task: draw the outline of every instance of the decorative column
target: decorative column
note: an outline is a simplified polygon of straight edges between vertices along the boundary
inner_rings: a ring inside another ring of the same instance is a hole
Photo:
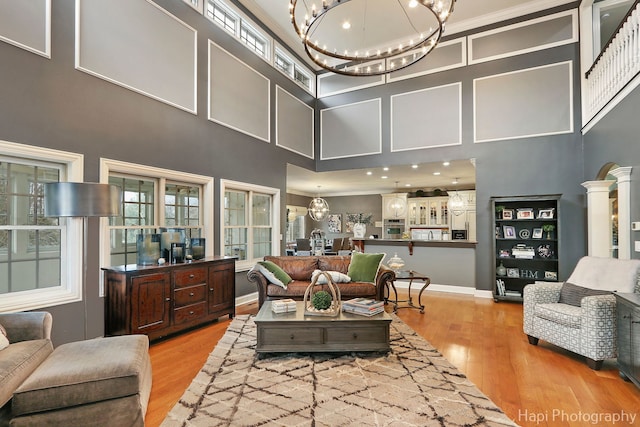
[[[631,207],[630,197],[631,189],[631,182],[630,178],[632,167],[619,167],[608,172],[617,178],[618,207],[618,259],[631,259],[631,217],[630,213]]]
[[[587,204],[588,226],[587,236],[588,244],[588,255],[599,257],[611,257],[611,243],[609,203],[609,188],[616,181],[610,180],[600,180],[596,181],[588,181],[581,184],[587,189]]]

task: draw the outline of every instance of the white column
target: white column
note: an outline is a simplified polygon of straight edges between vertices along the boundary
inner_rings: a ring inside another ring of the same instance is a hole
[[[611,243],[609,207],[609,188],[616,181],[610,180],[601,180],[597,181],[588,181],[581,184],[587,189],[587,204],[588,226],[588,255],[599,257],[610,257]]]
[[[630,203],[631,183],[630,178],[632,167],[619,167],[608,172],[617,178],[618,207],[618,259],[631,259],[631,201]]]

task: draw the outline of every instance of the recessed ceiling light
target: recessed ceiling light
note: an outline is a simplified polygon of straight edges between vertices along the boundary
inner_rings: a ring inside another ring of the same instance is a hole
[[[369,176],[372,175],[372,171],[367,171],[366,174],[367,175]]]
[[[350,29],[351,25],[349,21],[345,21],[344,23],[343,21],[342,28],[346,30]]]
[[[448,161],[446,161],[442,163],[445,167],[450,165],[450,162]]]
[[[455,178],[452,182],[452,184],[458,184],[458,180],[456,179]]]
[[[388,171],[389,169],[389,167],[383,167],[384,172],[385,171]]]
[[[384,175],[380,177],[383,179],[387,179],[389,177],[385,175]]]
[[[414,169],[417,169],[418,167],[418,165],[417,164],[413,164],[411,167]]]
[[[410,0],[408,6],[411,8],[415,8],[417,6],[418,2],[417,0]]]
[[[442,173],[439,172],[433,172],[433,175],[438,176]]]
[[[405,184],[405,187],[411,187],[411,185],[412,184],[409,183]]]

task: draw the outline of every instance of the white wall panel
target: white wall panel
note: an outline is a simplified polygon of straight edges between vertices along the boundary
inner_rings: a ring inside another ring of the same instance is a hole
[[[270,142],[270,83],[268,79],[213,42],[209,40],[209,119],[223,125],[265,141]]]
[[[84,1],[76,0],[76,68],[116,84],[193,113],[197,113],[196,97],[197,79],[196,30],[181,21],[151,1],[141,0],[131,0],[118,2],[116,7],[112,0],[98,0]]]
[[[382,149],[381,128],[381,98],[320,110],[321,140],[321,160],[376,154],[380,154]]]
[[[474,80],[474,142],[480,142],[567,133],[573,132],[573,96],[572,61],[559,63],[491,76]]]
[[[310,158],[314,158],[314,112],[313,108],[303,102],[279,86],[276,86],[276,145]]]
[[[51,4],[50,0],[23,0],[19,1],[13,0],[0,0],[0,40],[1,40],[37,54],[50,58],[51,56]]]
[[[461,100],[462,92],[462,83],[450,84],[391,96],[391,152],[462,144],[461,130],[462,122]]]
[[[437,44],[435,49],[424,58],[420,60],[416,63],[406,68],[387,75],[387,82],[397,81],[456,68],[462,67],[466,65],[467,56],[466,45],[466,38],[461,38]]]

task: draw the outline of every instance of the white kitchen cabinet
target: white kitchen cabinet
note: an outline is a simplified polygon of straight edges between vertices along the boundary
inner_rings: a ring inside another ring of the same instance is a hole
[[[445,227],[449,227],[448,197],[426,197],[422,198],[411,198],[407,201],[409,226],[422,226]]]

